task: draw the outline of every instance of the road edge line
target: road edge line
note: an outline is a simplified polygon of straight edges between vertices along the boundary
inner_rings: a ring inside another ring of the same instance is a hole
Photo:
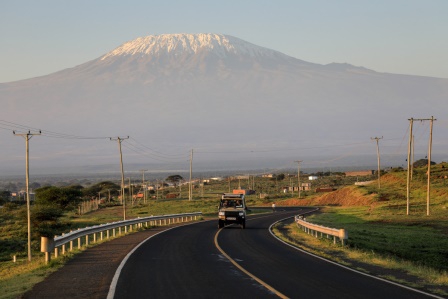
[[[173,229],[189,225],[197,224],[199,222],[193,222],[195,223],[190,223],[182,225],[171,227],[157,233],[149,237],[142,241],[129,252],[121,262],[119,266],[118,266],[110,285],[108,294],[106,298],[108,299],[112,299],[114,298],[117,285],[120,274],[130,256],[142,245],[147,241],[152,238],[158,235],[166,232]]]

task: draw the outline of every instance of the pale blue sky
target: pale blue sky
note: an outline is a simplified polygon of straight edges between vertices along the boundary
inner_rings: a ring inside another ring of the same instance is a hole
[[[323,64],[334,62],[345,62],[382,72],[430,76],[448,78],[448,0],[364,0],[262,1],[236,0],[216,1],[204,0],[176,1],[172,0],[150,1],[77,0],[73,1],[51,0],[0,0],[0,82],[8,82],[47,74],[78,65],[101,56],[123,43],[141,36],[169,33],[219,33],[231,35],[261,46],[273,49],[306,61]]]

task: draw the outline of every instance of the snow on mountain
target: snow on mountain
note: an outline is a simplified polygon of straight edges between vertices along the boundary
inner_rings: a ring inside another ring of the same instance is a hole
[[[153,35],[139,38],[125,43],[114,50],[101,57],[101,61],[111,57],[125,55],[147,55],[158,56],[169,53],[173,55],[190,54],[196,54],[202,51],[210,52],[221,58],[225,58],[228,54],[245,55],[256,57],[264,58],[268,57],[273,58],[286,55],[276,51],[254,45],[232,36],[219,34],[165,34],[161,35]]]

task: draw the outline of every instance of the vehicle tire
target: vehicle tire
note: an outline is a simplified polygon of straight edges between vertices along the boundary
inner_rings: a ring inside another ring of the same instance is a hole
[[[241,228],[244,229],[245,229],[245,220],[243,220],[241,224]]]
[[[224,224],[222,220],[218,220],[218,228],[223,228],[224,226]]]

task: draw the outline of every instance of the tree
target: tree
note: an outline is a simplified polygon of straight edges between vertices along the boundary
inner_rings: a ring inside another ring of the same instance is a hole
[[[67,225],[67,224],[60,221],[60,218],[63,214],[63,210],[56,204],[37,204],[33,206],[31,217],[31,221],[34,228],[35,228],[34,233],[36,237],[40,237],[40,236],[52,238],[57,234],[63,232]]]
[[[3,204],[9,201],[11,196],[11,192],[7,190],[0,190],[0,204]]]
[[[68,187],[64,187],[60,188],[58,187],[50,186],[36,189],[35,192],[36,197],[35,204],[45,206],[43,205],[50,206],[54,205],[63,210],[72,209],[76,207],[81,200],[81,191],[75,188]]]
[[[42,236],[51,238],[65,230],[67,224],[60,221],[60,219],[63,215],[65,210],[74,209],[80,201],[82,193],[79,189],[70,187],[63,187],[47,186],[35,190],[36,198],[32,209],[31,218],[32,224],[35,228],[34,232],[37,237]]]
[[[172,175],[168,176],[165,180],[172,183],[176,186],[177,186],[180,181],[183,180],[183,177],[179,175]]]
[[[284,180],[285,178],[285,174],[281,173],[277,175],[277,180]]]
[[[419,159],[419,160],[414,162],[413,165],[413,167],[419,168],[417,167],[423,167],[428,165],[428,160],[426,159]],[[431,160],[431,165],[435,165],[436,163],[432,161]]]

